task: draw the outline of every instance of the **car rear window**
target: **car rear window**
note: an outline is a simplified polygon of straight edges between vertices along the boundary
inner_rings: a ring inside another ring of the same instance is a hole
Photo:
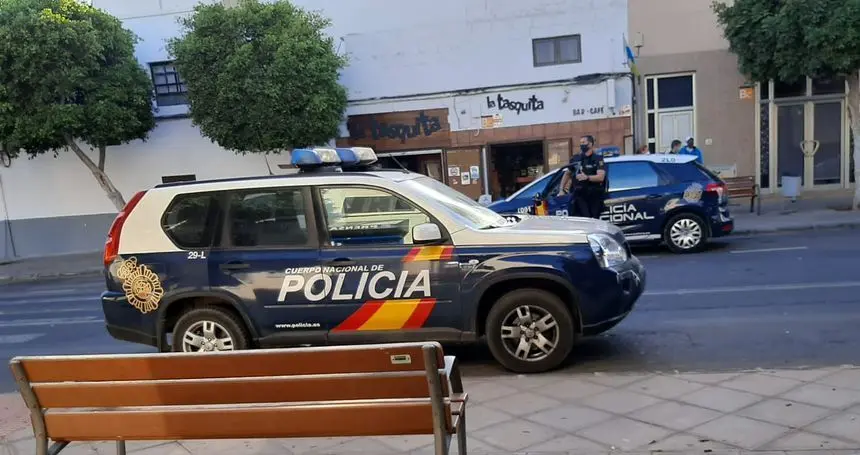
[[[678,164],[664,164],[660,167],[665,171],[678,183],[700,182],[704,180],[716,180],[717,178],[706,168],[694,162]]]
[[[215,228],[215,223],[211,222],[220,208],[219,201],[214,193],[195,193],[193,194],[179,195],[173,200],[164,214],[161,221],[162,228],[169,238],[180,248],[205,248],[211,246]]]

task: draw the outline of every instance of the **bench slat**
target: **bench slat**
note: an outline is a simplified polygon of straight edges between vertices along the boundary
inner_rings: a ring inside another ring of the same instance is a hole
[[[70,408],[101,407],[105,408],[162,406],[305,402],[409,398],[426,398],[428,394],[428,384],[425,372],[304,376],[257,378],[231,378],[225,379],[113,382],[76,382],[35,384],[33,388],[41,406],[45,408]],[[448,396],[448,384],[447,377],[440,375],[444,395]]]
[[[208,354],[184,353],[165,353],[121,356],[68,356],[16,358],[11,361],[21,363],[30,383],[51,382],[80,382],[181,379],[202,379],[236,377],[255,377],[398,371],[424,371],[422,347],[431,344],[438,346],[438,360],[440,365],[444,363],[441,346],[436,343],[411,343],[395,345],[356,346],[325,348],[298,348],[212,353]],[[392,355],[402,359],[409,357],[410,363],[392,361]]]
[[[254,407],[234,409],[179,409],[167,411],[48,412],[45,417],[48,436],[55,441],[166,440],[288,438],[293,437],[340,437],[433,434],[432,410],[429,400],[400,403],[376,403],[320,406]],[[450,416],[450,404],[446,404],[446,415]],[[452,432],[449,418],[448,431]]]

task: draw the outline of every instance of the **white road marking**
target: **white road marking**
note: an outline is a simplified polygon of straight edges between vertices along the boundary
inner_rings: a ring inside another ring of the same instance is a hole
[[[104,323],[103,317],[91,316],[93,317],[65,318],[33,319],[0,321],[0,328],[17,327],[45,326],[66,325],[86,324],[99,323]]]
[[[4,335],[0,335],[0,344],[17,344],[29,342],[46,335],[45,333],[37,333],[35,334],[26,334]]]
[[[692,295],[701,294],[724,293],[763,292],[764,291],[785,291],[815,289],[834,288],[851,288],[860,287],[860,281],[852,281],[850,282],[812,283],[792,284],[755,285],[747,286],[721,287],[684,289],[657,291],[646,291],[643,295],[650,296],[673,295]]]
[[[728,252],[734,254],[756,253],[771,252],[788,251],[805,250],[809,248],[806,246],[798,246],[796,247],[790,247],[768,248],[758,249],[738,250],[734,250]]]

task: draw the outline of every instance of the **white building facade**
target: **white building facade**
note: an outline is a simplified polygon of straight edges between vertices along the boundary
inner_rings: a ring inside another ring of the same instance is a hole
[[[569,161],[581,135],[594,135],[597,145],[628,150],[632,147],[630,86],[622,45],[627,25],[627,0],[440,0],[430,3],[405,0],[295,0],[295,4],[321,12],[332,20],[331,34],[336,40],[338,51],[349,56],[349,65],[341,75],[350,99],[338,144],[373,146],[386,161],[436,178],[476,199],[482,195],[505,196],[550,169]],[[135,56],[151,72],[157,96],[159,122],[147,141],[107,149],[106,172],[126,198],[140,190],[175,179],[203,179],[285,173],[286,156],[235,155],[202,136],[187,117],[184,88],[166,50],[166,41],[179,33],[178,18],[191,12],[196,0],[93,0],[92,4],[116,16],[141,38]],[[13,161],[9,167],[0,167],[0,195],[1,259],[99,250],[116,211],[88,170],[71,152]]]

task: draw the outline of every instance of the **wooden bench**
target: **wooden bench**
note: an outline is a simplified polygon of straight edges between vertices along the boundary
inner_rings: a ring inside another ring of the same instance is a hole
[[[724,178],[723,180],[727,187],[728,196],[730,200],[736,198],[750,198],[750,213],[752,213],[754,209],[756,200],[758,199],[757,212],[760,216],[761,206],[759,188],[755,182],[755,178],[751,176],[747,176],[745,177],[738,177]]]
[[[418,435],[433,435],[436,455],[448,454],[452,439],[456,435],[460,454],[466,454],[465,411],[466,398],[455,357],[444,357],[439,343],[398,344],[241,351],[206,354],[166,353],[162,354],[16,357],[9,362],[18,386],[31,414],[38,455],[55,455],[71,442],[116,441],[118,455],[126,454],[126,441],[295,438]]]

